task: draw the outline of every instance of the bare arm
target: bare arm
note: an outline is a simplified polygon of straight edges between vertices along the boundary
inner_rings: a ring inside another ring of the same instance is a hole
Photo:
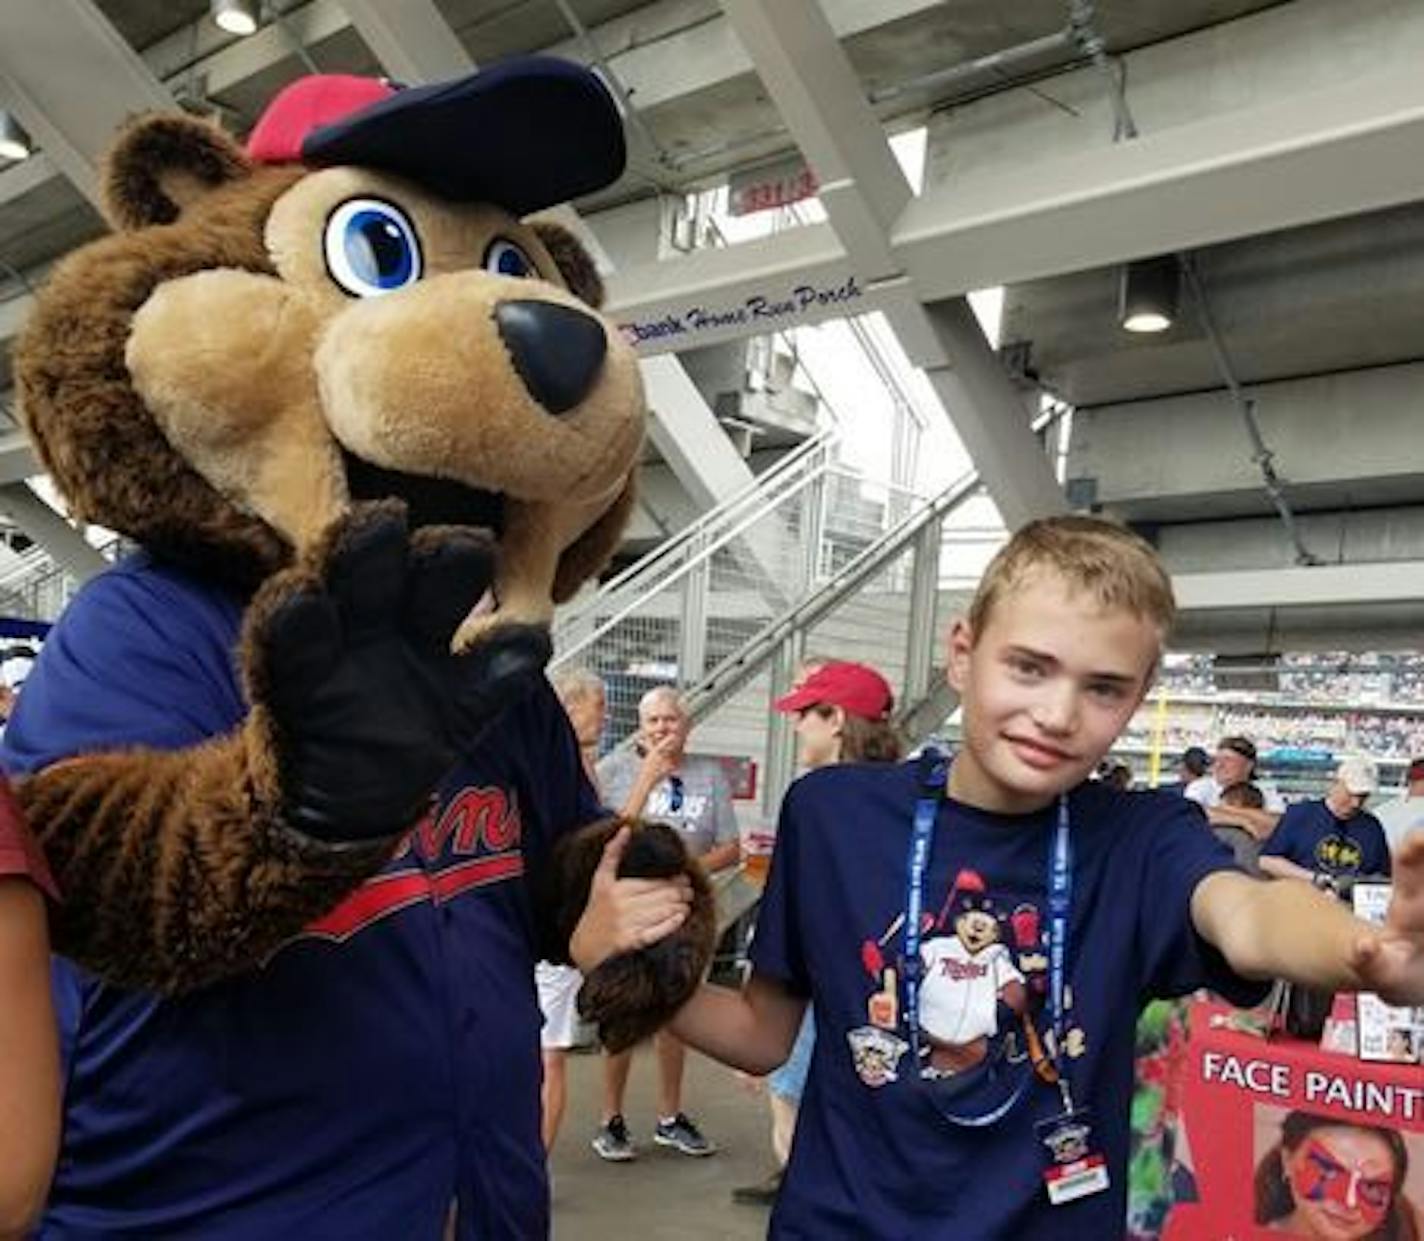
[[[1262,855],[1258,860],[1261,871],[1272,878],[1287,878],[1313,883],[1314,875],[1312,871],[1286,858],[1275,855]]]
[[[1207,808],[1208,821],[1213,825],[1225,825],[1241,827],[1250,832],[1259,840],[1264,841],[1272,834],[1282,815],[1268,810],[1238,806],[1218,805]]]
[[[714,846],[701,856],[700,861],[709,874],[736,864],[740,856],[740,845],[738,840],[732,840],[723,844]]]
[[[1365,947],[1377,930],[1355,918],[1339,900],[1304,883],[1255,881],[1238,873],[1222,871],[1208,876],[1197,886],[1191,901],[1191,916],[1196,930],[1222,952],[1235,972],[1253,979],[1281,978],[1311,986],[1335,990],[1379,989],[1364,964]]]
[[[713,785],[714,844],[702,857],[702,863],[708,872],[714,872],[737,864],[740,858],[740,829],[736,819],[731,790],[726,780],[719,774]]]
[[[784,1063],[791,1051],[806,1005],[805,998],[793,995],[781,983],[755,972],[742,991],[703,984],[668,1026],[678,1038],[716,1060],[761,1077]]]
[[[59,1141],[61,1093],[58,1042],[50,988],[49,952],[43,896],[27,879],[0,878],[0,1051],[0,1238],[22,1238],[43,1206],[48,1190]]]

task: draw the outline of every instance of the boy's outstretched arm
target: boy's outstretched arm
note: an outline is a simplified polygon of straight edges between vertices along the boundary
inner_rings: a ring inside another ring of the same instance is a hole
[[[1278,977],[1325,989],[1374,991],[1390,1004],[1424,1004],[1424,837],[1407,841],[1396,857],[1393,872],[1394,893],[1384,926],[1374,926],[1355,918],[1339,900],[1300,882],[1261,882],[1233,872],[1216,872],[1200,882],[1192,895],[1191,916],[1196,930],[1219,949],[1236,972],[1250,978]]]
[[[668,1026],[677,1037],[712,1058],[756,1076],[764,1076],[785,1062],[790,1054],[807,1003],[806,998],[792,994],[782,983],[755,971],[742,990],[703,984]]]
[[[59,1140],[61,1092],[58,1041],[50,987],[49,953],[44,897],[27,879],[0,876],[0,1240],[26,1236],[47,1195]]]

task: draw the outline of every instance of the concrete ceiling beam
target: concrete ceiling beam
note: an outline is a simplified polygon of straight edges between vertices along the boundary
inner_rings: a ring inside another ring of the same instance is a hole
[[[99,164],[118,120],[138,112],[175,107],[173,97],[91,0],[46,0],[42,3],[0,5],[0,103],[16,115],[47,155],[49,163],[71,181],[93,204],[99,205]]]
[[[21,430],[0,431],[0,486],[23,481],[43,472],[35,458],[27,437]]]
[[[1022,167],[923,196],[905,210],[894,231],[895,252],[929,298],[1089,269],[1134,258],[1181,251],[1424,199],[1424,76],[1416,69],[1366,76],[1332,88],[1312,89],[1176,126],[1126,142],[1030,161]]]
[[[83,536],[81,532],[37,495],[22,481],[0,483],[0,510],[48,552],[52,559],[81,583],[106,567],[107,561]]]
[[[963,296],[928,309],[916,269],[904,265],[892,246],[893,230],[914,196],[839,40],[817,0],[780,0],[773,6],[754,0],[722,0],[723,8],[753,58],[763,82],[801,150],[822,183],[821,200],[852,270],[874,288],[877,282],[897,281],[881,306],[913,361],[933,357],[926,374],[1004,520],[1013,528],[1033,518],[1063,511],[1067,506],[1046,457],[1030,429],[1028,412]]]
[[[1179,608],[1183,613],[1337,605],[1416,604],[1424,595],[1424,561],[1385,561],[1315,566],[1173,574],[1173,583]]]
[[[821,200],[834,229],[864,280],[892,277],[901,271],[888,243],[889,231],[914,194],[889,146],[882,127],[865,98],[863,87],[826,15],[815,0],[781,0],[773,6],[758,0],[722,0],[723,10],[752,59],[763,84],[821,185]]]
[[[391,77],[406,84],[416,84],[453,78],[473,68],[472,58],[432,0],[342,0],[342,5],[361,37]]]

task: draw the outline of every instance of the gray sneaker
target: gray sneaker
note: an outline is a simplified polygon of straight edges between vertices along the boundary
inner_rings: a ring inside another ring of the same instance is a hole
[[[659,1121],[654,1132],[654,1140],[656,1144],[673,1148],[686,1155],[698,1157],[712,1155],[718,1148],[704,1136],[690,1118],[684,1113],[679,1112],[671,1121]]]
[[[624,1119],[621,1115],[614,1115],[607,1123],[601,1126],[591,1143],[593,1149],[604,1161],[621,1162],[634,1160],[637,1156],[636,1149],[629,1136]]]

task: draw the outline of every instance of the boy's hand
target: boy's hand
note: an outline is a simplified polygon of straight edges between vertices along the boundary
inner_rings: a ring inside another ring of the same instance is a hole
[[[692,885],[685,874],[668,879],[618,878],[618,867],[631,837],[631,829],[625,825],[606,843],[591,885],[588,902],[570,941],[570,955],[575,965],[587,976],[608,958],[655,944],[678,929],[686,919],[692,903]]]
[[[1361,989],[1377,992],[1388,1003],[1400,1005],[1424,1005],[1424,837],[1417,836],[1406,841],[1395,858],[1392,869],[1393,893],[1385,924],[1381,927],[1361,927],[1351,963],[1361,978]]]

